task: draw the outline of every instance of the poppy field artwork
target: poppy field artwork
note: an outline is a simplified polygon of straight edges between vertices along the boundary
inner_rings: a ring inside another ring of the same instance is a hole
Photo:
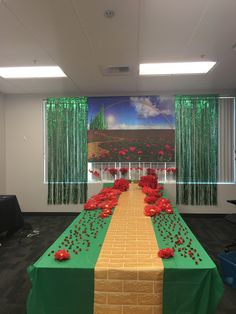
[[[175,131],[174,108],[173,99],[165,97],[153,96],[133,97],[124,96],[120,97],[89,97],[88,101],[89,105],[88,146],[88,162],[115,162],[119,161],[124,162],[175,162]]]

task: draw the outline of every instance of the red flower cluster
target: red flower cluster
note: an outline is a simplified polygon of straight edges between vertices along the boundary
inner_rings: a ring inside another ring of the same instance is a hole
[[[156,169],[152,168],[147,168],[146,171],[147,175],[151,175],[157,177]]]
[[[122,193],[121,190],[117,189],[113,187],[105,187],[107,188],[103,188],[100,193],[100,194],[111,195],[120,195]]]
[[[128,190],[129,188],[129,182],[126,180],[122,178],[120,179],[118,179],[114,181],[114,185],[113,186],[114,188],[119,190],[123,192]]]
[[[94,196],[93,196],[85,203],[84,208],[86,210],[94,210],[100,208],[103,210],[107,209],[111,209],[117,205],[118,201],[118,195],[121,194],[121,191],[116,189],[110,188],[103,188],[100,193]]]
[[[107,171],[113,176],[117,175],[118,171],[118,169],[114,168],[108,168]]]
[[[156,189],[157,187],[157,178],[155,176],[151,175],[146,175],[148,176],[141,176],[139,183],[139,186],[143,187],[145,186],[149,187],[153,189]]]
[[[68,251],[66,250],[58,250],[54,255],[55,259],[59,261],[68,260],[70,257],[70,255]]]
[[[173,209],[172,205],[171,205],[169,200],[164,198],[161,198],[157,201],[156,206],[161,210],[159,211],[164,211],[168,214],[173,214]]]
[[[155,196],[147,196],[146,198],[145,196],[144,202],[149,204],[153,204],[156,203],[156,202],[158,198]]]
[[[144,209],[144,213],[146,217],[147,216],[151,217],[155,216],[160,213],[160,209],[155,205],[146,205]]]
[[[146,194],[151,197],[152,196],[158,198],[160,198],[162,195],[163,186],[162,186],[159,184],[157,184],[157,188],[155,189],[149,188],[151,187],[145,186],[143,187],[142,192]]]
[[[127,173],[129,169],[124,167],[125,168],[120,168],[119,170],[122,175],[128,174]]]
[[[94,202],[96,201],[91,199],[87,201],[84,205],[84,210],[95,210],[98,206],[97,202]]]
[[[100,218],[105,218],[110,217],[108,216],[113,214],[112,209],[106,208],[104,209],[102,209],[102,211],[99,215]]]
[[[112,210],[118,203],[118,196],[123,192],[121,191],[126,191],[129,187],[129,183],[128,181],[123,179],[118,179],[120,180],[115,180],[115,182],[113,187],[109,187],[102,189],[100,193],[91,197],[84,205],[84,210],[94,210],[99,208],[102,210],[99,216],[101,218],[106,218],[113,213]]]
[[[109,198],[105,200],[98,204],[98,207],[103,210],[107,209],[111,209],[115,207],[118,203],[118,201],[116,197],[113,197]]]
[[[166,168],[166,172],[169,173],[174,173],[172,174],[176,173],[176,168],[172,167],[173,168]]]
[[[158,255],[160,258],[164,258],[165,259],[170,258],[174,256],[174,250],[170,248],[165,248],[163,249],[162,249],[158,251]]]
[[[90,173],[92,173],[92,175],[96,177],[100,177],[100,173],[98,171],[94,170],[89,170]]]
[[[142,190],[142,192],[146,194],[147,195],[144,200],[144,202],[150,204],[154,204],[151,206],[147,205],[144,209],[144,214],[147,216],[154,216],[160,214],[160,212],[164,211],[168,214],[173,214],[173,208],[171,205],[169,200],[165,198],[162,198],[162,194],[163,186],[162,186],[158,183],[157,182],[157,186],[154,190],[148,186],[144,186]],[[154,207],[155,211],[153,209]]]

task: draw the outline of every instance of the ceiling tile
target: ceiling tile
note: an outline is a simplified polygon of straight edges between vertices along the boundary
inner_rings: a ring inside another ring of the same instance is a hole
[[[30,33],[25,28],[15,16],[11,11],[4,6],[0,4],[0,40],[1,44],[0,55],[0,66],[31,66],[35,63],[41,65],[55,65],[54,61],[50,58],[35,40]]]
[[[182,0],[178,1],[168,0],[163,1],[149,0],[142,1],[140,20],[140,41],[139,45],[140,53],[140,63],[161,62],[176,61],[180,60],[183,61],[183,55],[186,46],[205,8],[207,0]]]
[[[207,8],[190,42],[186,51],[186,56],[194,56],[198,57],[203,54],[205,55],[205,59],[217,61],[222,62],[226,59],[236,41],[236,36],[235,38],[236,30],[236,1],[228,0],[211,0],[208,4]]]
[[[139,22],[139,1],[135,0],[126,0],[124,4],[117,1],[88,1],[72,0],[75,9],[83,29],[87,37],[92,48],[94,57],[98,65],[129,65],[138,62],[138,44]],[[115,13],[114,17],[110,18],[106,18],[104,15],[105,9],[112,9]]]

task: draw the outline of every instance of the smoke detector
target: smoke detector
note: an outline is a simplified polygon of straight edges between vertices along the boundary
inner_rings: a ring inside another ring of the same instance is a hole
[[[115,11],[111,9],[107,9],[104,11],[104,15],[106,18],[110,18],[114,17],[115,13]]]

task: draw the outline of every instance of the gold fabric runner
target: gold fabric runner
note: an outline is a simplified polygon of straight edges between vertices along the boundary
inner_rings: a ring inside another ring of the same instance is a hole
[[[129,190],[121,195],[117,206],[114,213],[95,268],[94,307],[94,314],[162,314],[162,294],[164,267],[161,259],[157,256],[158,246],[150,217],[144,217],[144,195],[137,184],[130,184]]]

